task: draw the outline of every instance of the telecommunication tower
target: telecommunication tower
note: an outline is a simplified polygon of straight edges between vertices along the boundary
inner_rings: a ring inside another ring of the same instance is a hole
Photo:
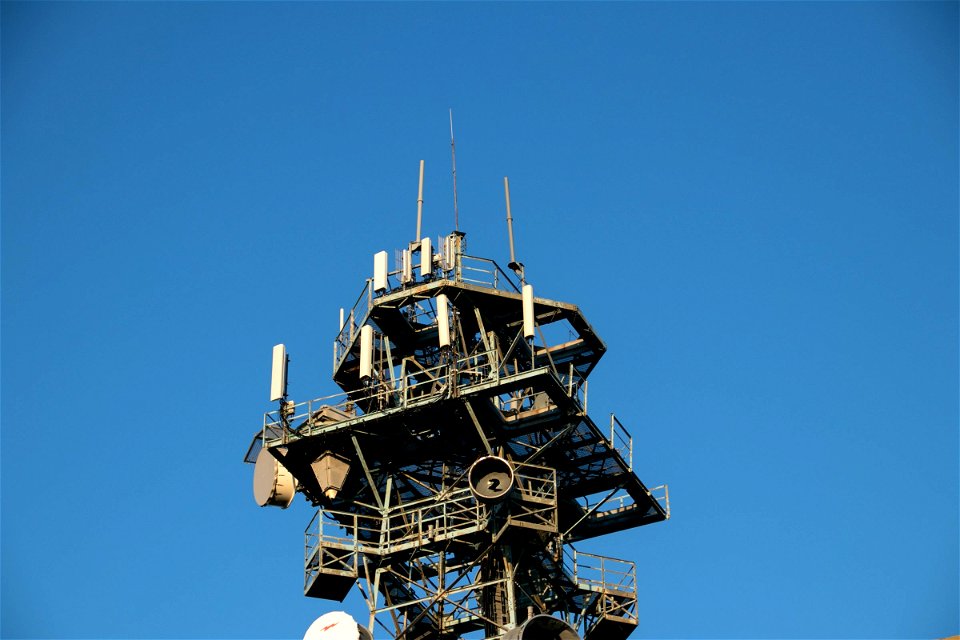
[[[511,256],[507,272],[491,260],[468,255],[465,234],[458,230],[441,238],[420,237],[424,166],[421,161],[416,239],[396,253],[393,270],[385,250],[374,255],[372,277],[367,278],[353,307],[340,310],[340,329],[333,342],[333,379],[342,392],[296,404],[286,394],[287,354],[282,344],[274,348],[271,400],[279,402],[255,435],[244,460],[254,464],[254,496],[259,505],[287,507],[299,492],[317,509],[305,530],[304,595],[340,601],[357,585],[367,602],[372,636],[400,639],[623,640],[639,624],[635,562],[581,552],[574,543],[670,518],[667,485],[647,489],[634,471],[632,437],[614,415],[598,423],[587,413],[588,377],[607,348],[576,305],[536,296],[514,254],[509,185],[504,181]]]

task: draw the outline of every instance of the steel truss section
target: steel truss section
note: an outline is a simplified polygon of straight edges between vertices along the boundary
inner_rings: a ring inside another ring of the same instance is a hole
[[[342,600],[354,580],[364,580],[372,620],[398,638],[436,637],[440,638],[497,637],[517,623],[516,608],[565,613],[571,624],[583,628],[586,635],[609,628],[614,621],[629,627],[636,624],[636,584],[634,563],[575,551],[570,545],[564,545],[557,526],[557,490],[554,469],[518,463],[515,473],[516,486],[508,501],[487,506],[467,486],[455,485],[429,498],[393,506],[379,514],[318,510],[306,529],[305,594]]]
[[[264,448],[297,479],[297,489],[318,509],[305,531],[304,592],[309,596],[341,601],[355,584],[361,588],[370,608],[370,628],[376,625],[398,639],[498,639],[534,615],[549,614],[562,618],[588,640],[621,640],[638,625],[636,565],[632,562],[578,552],[572,543],[669,518],[669,497],[666,484],[649,491],[635,473],[634,440],[614,414],[602,427],[588,415],[588,376],[607,349],[576,305],[533,296],[532,317],[524,309],[522,287],[493,261],[466,255],[464,234],[456,233],[436,243],[442,248],[428,275],[414,278],[408,264],[412,250],[403,253],[403,267],[387,275],[385,288],[375,291],[372,277],[343,318],[333,346],[333,378],[342,393],[297,403],[284,399],[276,410],[267,413],[244,458],[253,463]],[[471,481],[470,472],[481,459],[498,459],[504,490],[484,495]],[[345,476],[331,485],[330,460],[345,466]],[[536,331],[525,329],[531,319]]]

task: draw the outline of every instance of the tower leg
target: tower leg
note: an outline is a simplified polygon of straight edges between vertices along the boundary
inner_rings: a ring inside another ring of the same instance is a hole
[[[485,625],[486,636],[493,636],[515,626],[517,621],[515,593],[514,588],[514,568],[509,548],[498,546],[490,550],[481,562],[480,577],[481,583],[486,585],[482,590],[482,610],[484,617],[491,621]]]

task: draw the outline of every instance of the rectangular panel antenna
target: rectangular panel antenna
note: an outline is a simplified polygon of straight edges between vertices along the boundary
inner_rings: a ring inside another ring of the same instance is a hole
[[[388,256],[387,251],[380,251],[374,255],[374,282],[373,287],[375,292],[382,292],[387,289],[388,277]]]
[[[412,255],[410,249],[403,249],[401,256],[401,282],[405,284],[411,282],[413,278],[412,267]]]
[[[432,275],[433,270],[432,261],[433,256],[432,251],[431,237],[425,237],[421,239],[420,258],[420,278],[426,278]]]
[[[288,360],[284,344],[278,344],[273,347],[273,349],[270,401],[282,400],[287,395],[287,364]]]
[[[450,331],[449,302],[446,295],[439,294],[436,299],[437,318],[438,324],[439,347],[447,347],[451,346]]]

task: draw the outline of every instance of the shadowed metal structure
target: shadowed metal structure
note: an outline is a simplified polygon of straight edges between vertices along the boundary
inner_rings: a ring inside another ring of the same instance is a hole
[[[279,410],[268,412],[245,457],[257,465],[255,493],[260,505],[288,506],[290,498],[283,471],[295,477],[297,491],[318,508],[305,533],[304,592],[308,596],[341,601],[355,584],[362,590],[370,608],[370,624],[406,640],[473,638],[619,640],[627,637],[638,623],[635,563],[579,552],[572,543],[669,518],[667,486],[648,489],[634,472],[632,438],[613,415],[600,425],[587,414],[587,379],[606,347],[577,306],[532,295],[533,287],[507,274],[493,261],[468,255],[461,231],[436,239],[418,239],[396,255],[396,269],[388,271],[385,251],[375,256],[373,272],[352,308],[341,312],[341,328],[333,344],[333,378],[342,393],[297,404],[282,397]]]

